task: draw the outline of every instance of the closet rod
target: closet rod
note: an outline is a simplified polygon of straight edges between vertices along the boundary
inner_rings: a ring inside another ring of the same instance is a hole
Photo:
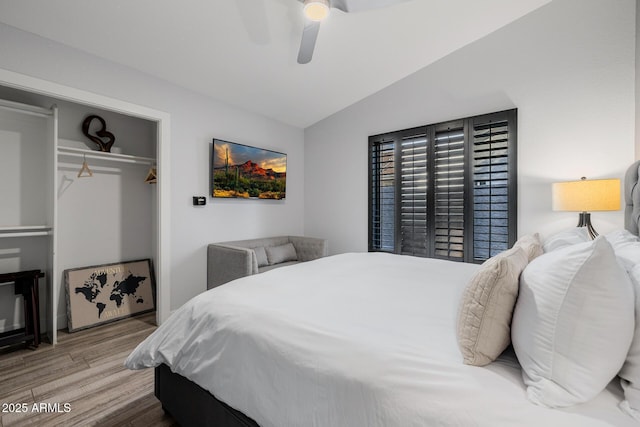
[[[0,239],[3,238],[27,237],[46,236],[52,234],[48,231],[34,231],[32,232],[20,232],[12,233],[0,234]]]
[[[50,117],[53,113],[50,109],[24,104],[6,100],[0,99],[0,108],[8,110],[22,113],[35,116],[42,117]]]
[[[59,154],[61,155],[73,157],[84,157],[94,159],[102,160],[112,162],[117,162],[135,164],[140,164],[151,165],[156,163],[155,159],[139,157],[129,156],[131,157],[117,157],[102,155],[79,153],[61,151],[60,149]]]

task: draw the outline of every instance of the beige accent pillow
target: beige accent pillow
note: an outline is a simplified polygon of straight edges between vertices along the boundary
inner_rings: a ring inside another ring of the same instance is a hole
[[[528,262],[530,262],[537,257],[544,253],[539,233],[533,233],[535,234],[526,235],[519,238],[514,245],[514,247],[521,247],[526,253],[528,257]]]
[[[527,253],[520,247],[515,247],[491,258],[483,263],[481,267],[471,279],[462,296],[458,313],[457,334],[458,342],[465,364],[477,366],[484,366],[495,360],[506,348],[510,342],[510,328],[513,311],[518,293],[519,276],[528,263]]]

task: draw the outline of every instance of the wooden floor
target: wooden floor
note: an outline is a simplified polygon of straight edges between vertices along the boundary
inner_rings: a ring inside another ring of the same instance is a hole
[[[59,331],[59,343],[54,347],[49,344],[41,344],[36,351],[17,347],[0,349],[0,427],[23,426],[178,426],[175,422],[162,411],[160,404],[153,394],[153,369],[130,371],[123,367],[123,361],[134,348],[155,329],[155,314],[152,313],[69,334],[65,331]],[[27,409],[27,413],[17,413],[12,404],[19,404]],[[34,411],[34,403],[41,408],[42,412]],[[39,405],[43,404],[59,404],[59,409],[52,405]],[[65,403],[69,410],[65,412]]]

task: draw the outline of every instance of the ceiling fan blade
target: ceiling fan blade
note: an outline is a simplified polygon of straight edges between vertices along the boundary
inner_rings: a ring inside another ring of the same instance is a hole
[[[397,4],[408,1],[409,0],[331,0],[331,7],[341,10],[344,12],[357,12],[369,10],[391,6]]]
[[[300,64],[306,64],[311,61],[313,54],[314,49],[320,26],[320,22],[307,20],[304,27],[298,56],[297,61]]]
[[[270,35],[267,16],[266,7],[264,3],[265,0],[258,1],[254,0],[235,0],[236,6],[240,17],[247,33],[251,41],[259,45],[268,45],[270,41]]]

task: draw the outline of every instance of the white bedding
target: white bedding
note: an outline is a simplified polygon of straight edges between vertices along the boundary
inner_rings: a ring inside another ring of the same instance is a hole
[[[497,361],[483,368],[464,365],[456,342],[455,329],[459,297],[478,265],[378,253],[338,255],[246,277],[203,293],[180,308],[130,355],[125,364],[131,369],[151,367],[164,363],[265,427],[308,426],[546,426],[631,426],[637,424],[617,407],[623,396],[616,380],[595,399],[587,404],[562,410],[550,409],[534,405],[527,400],[519,366],[513,356],[504,355]]]

